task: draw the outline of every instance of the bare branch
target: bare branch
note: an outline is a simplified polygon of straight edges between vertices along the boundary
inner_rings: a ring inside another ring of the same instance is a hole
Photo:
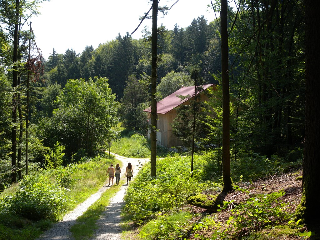
[[[131,35],[133,34],[138,30],[142,23],[147,17],[152,9],[152,5],[148,11],[141,20],[139,24],[136,28],[131,34]],[[178,0],[176,0],[169,9],[166,10],[171,10],[174,6],[175,5],[180,1]]]
[[[147,17],[152,9],[152,5],[149,10],[141,20],[139,24],[136,28],[131,34],[132,35],[133,34],[138,30],[142,23]]]
[[[170,11],[172,9],[174,5],[175,5],[180,1],[178,0],[174,3],[173,4],[169,9]]]

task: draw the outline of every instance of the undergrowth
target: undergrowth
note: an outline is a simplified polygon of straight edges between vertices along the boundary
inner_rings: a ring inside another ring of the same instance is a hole
[[[99,157],[97,157],[87,162],[79,164],[71,164],[66,167],[60,167],[56,169],[41,170],[34,174],[26,176],[16,187],[14,191],[7,191],[0,195],[0,240],[5,240],[10,239],[14,240],[25,239],[31,240],[36,238],[44,231],[50,227],[52,223],[62,218],[65,213],[75,208],[75,206],[82,202],[99,189],[106,180],[106,171],[112,160]]]
[[[286,211],[285,204],[281,202],[283,191],[266,194],[256,195],[240,204],[233,205],[232,201],[220,206],[219,211],[231,211],[230,216],[225,219],[218,219],[218,214],[205,212],[205,208],[211,206],[203,206],[197,210],[190,206],[191,199],[198,204],[213,205],[218,194],[222,190],[221,165],[215,151],[195,156],[193,178],[190,172],[190,157],[175,156],[157,160],[157,178],[150,177],[150,165],[145,166],[134,181],[129,187],[125,199],[126,204],[123,211],[123,216],[126,222],[125,226],[133,226],[135,234],[135,239],[254,239],[258,238],[270,240],[271,232],[281,237],[275,239],[280,239],[284,236],[291,236],[302,237],[311,234],[301,230],[303,225],[295,217],[294,213]],[[240,159],[232,162],[232,176],[237,182],[242,181],[252,182],[256,179],[263,178],[276,174],[281,174],[300,167],[302,161],[286,162],[275,156],[270,159],[262,156],[252,155],[243,155]],[[238,187],[239,192],[243,190]],[[215,196],[210,193],[217,193]]]
[[[150,143],[145,137],[137,133],[131,135],[122,137],[116,141],[112,142],[110,149],[111,151],[112,152],[122,156],[128,157],[139,158],[146,158],[151,156]],[[159,146],[157,148],[157,156],[159,157],[163,157],[167,155],[169,150],[163,147]]]

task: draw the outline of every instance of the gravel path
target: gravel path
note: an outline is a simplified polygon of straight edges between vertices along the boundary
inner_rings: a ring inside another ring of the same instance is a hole
[[[120,216],[121,210],[124,204],[123,199],[128,185],[124,184],[116,194],[110,201],[109,205],[98,221],[98,229],[92,239],[103,240],[116,240],[121,239],[121,229],[120,224],[121,220]],[[73,239],[70,230],[69,232],[70,227],[76,223],[76,219],[84,213],[94,202],[98,200],[101,196],[108,188],[107,186],[104,186],[98,190],[98,192],[92,195],[84,202],[80,204],[70,213],[65,216],[62,221],[58,222],[50,229],[38,238],[38,240],[66,240]],[[134,177],[140,169],[149,159],[145,159],[129,158],[124,157],[114,154],[117,160],[123,162],[121,178],[125,178],[125,168],[130,161],[133,166]],[[115,178],[114,181],[115,184]]]

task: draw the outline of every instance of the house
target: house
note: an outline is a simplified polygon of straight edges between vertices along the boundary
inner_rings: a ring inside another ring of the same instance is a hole
[[[174,120],[177,115],[177,107],[181,105],[190,103],[191,99],[195,97],[195,86],[190,86],[188,87],[183,87],[178,90],[170,95],[166,97],[157,103],[157,113],[158,117],[157,124],[158,131],[157,132],[157,143],[165,147],[169,147],[178,146],[180,143],[179,139],[173,134],[172,128],[172,124]],[[208,97],[204,92],[209,88],[215,88],[214,84],[201,85],[202,90],[196,94],[200,94],[200,100],[204,101],[208,99]],[[151,113],[151,107],[144,110],[146,112]]]

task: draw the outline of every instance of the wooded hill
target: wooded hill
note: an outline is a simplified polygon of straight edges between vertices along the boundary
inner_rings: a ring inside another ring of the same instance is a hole
[[[96,49],[89,47],[79,54],[70,49],[61,54],[54,51],[46,60],[37,55],[33,31],[19,31],[19,25],[28,19],[27,11],[34,13],[33,5],[28,1],[1,1],[0,8],[0,139],[0,185],[2,189],[41,169],[58,169],[63,166],[83,162],[104,152],[108,144],[119,137],[120,132],[137,132],[145,136],[147,129],[147,121],[143,110],[150,102],[151,48],[150,33],[146,33],[143,39],[135,40],[129,35],[117,37],[114,41],[103,43]],[[304,102],[311,103],[317,98],[313,90],[318,86],[314,80],[306,92],[306,76],[311,76],[305,67],[307,52],[311,57],[310,63],[318,62],[311,47],[316,45],[311,40],[312,25],[315,21],[306,22],[307,17],[316,15],[305,15],[305,5],[303,1],[251,0],[237,3],[238,9],[228,11],[229,68],[231,103],[230,135],[231,141],[230,152],[233,165],[245,169],[247,161],[256,165],[265,162],[275,168],[279,162],[298,166],[302,158],[303,141],[306,135],[311,148],[307,152],[315,159],[312,150],[317,149],[318,124],[311,120],[316,108],[311,104],[307,109]],[[200,134],[197,143],[203,144],[201,149],[207,152],[209,161],[218,180],[221,174],[222,117],[221,90],[220,18],[210,23],[202,17],[198,17],[185,29],[177,27],[170,31],[163,26],[158,28],[158,99],[164,97],[184,85],[217,84],[217,91],[209,102],[212,112],[205,123],[209,131],[206,135]],[[316,177],[313,173],[309,186],[315,187]],[[311,214],[317,204],[316,199],[308,209]],[[314,170],[311,163],[306,161],[305,169]],[[33,179],[27,178],[25,184],[33,187]],[[51,175],[45,176],[44,184],[50,183]],[[309,135],[305,134],[305,123],[309,123],[308,131]],[[14,207],[19,207],[21,202],[18,197]],[[308,11],[313,10],[310,1]],[[40,0],[31,2],[39,5]],[[214,6],[220,11],[219,3]],[[58,217],[56,212],[49,216]],[[315,65],[310,65],[312,70],[316,69]],[[312,43],[305,45],[306,39]],[[214,181],[209,176],[207,181]],[[311,194],[317,191],[306,191]]]
[[[13,71],[7,71],[12,66],[7,52],[1,51],[1,139],[2,172],[8,177],[11,130],[11,97],[7,94],[14,89],[19,96],[19,116],[15,126],[23,135],[25,118],[30,121],[31,128],[30,139],[32,147],[30,151],[30,161],[44,163],[43,153],[54,148],[55,144],[61,144],[66,150],[66,163],[70,162],[71,156],[77,153],[92,155],[99,149],[103,141],[114,138],[115,130],[105,132],[103,136],[97,136],[98,128],[91,121],[97,113],[103,123],[114,127],[119,119],[127,130],[146,132],[146,118],[142,111],[149,102],[149,82],[151,71],[151,50],[150,33],[146,32],[144,39],[135,40],[129,35],[119,36],[111,42],[103,43],[96,49],[88,47],[80,54],[68,49],[64,54],[53,52],[47,60],[34,58],[34,64],[44,64],[44,72],[34,75],[27,92],[27,72],[21,67],[19,75],[19,84],[12,90],[10,86]],[[301,156],[301,150],[304,134],[304,98],[305,92],[304,71],[304,29],[303,6],[302,1],[275,1],[271,5],[267,2],[254,1],[249,4],[240,4],[237,12],[229,11],[230,89],[232,98],[231,121],[232,157],[236,159],[244,152],[253,152],[267,156],[278,155],[289,161],[294,160]],[[202,17],[193,20],[189,27],[184,29],[177,26],[171,31],[162,26],[158,29],[158,90],[162,98],[183,85],[193,85],[194,81],[190,75],[195,68],[199,71],[201,83],[220,83],[221,62],[220,51],[219,19],[209,23]],[[210,141],[217,146],[221,146],[221,117],[211,121]],[[2,41],[9,48],[12,42],[13,25],[7,24],[12,28],[8,33],[1,27]],[[27,44],[21,36],[19,50],[21,55],[26,54]],[[214,109],[218,117],[221,112],[219,100],[215,100]],[[17,146],[24,149],[24,137],[20,134]],[[109,106],[108,114],[100,111],[102,106]],[[30,108],[27,119],[25,111],[27,106]],[[21,167],[25,166],[23,156],[20,161]],[[20,61],[22,66],[26,61],[24,56]],[[11,17],[2,13],[2,19]],[[27,104],[27,93],[31,96]],[[106,93],[102,99],[99,93]],[[70,142],[77,142],[71,147]],[[90,147],[87,142],[94,142]],[[93,80],[104,78],[109,80]],[[75,94],[83,91],[83,95]],[[78,117],[86,115],[86,119]],[[86,92],[90,88],[91,93]]]

